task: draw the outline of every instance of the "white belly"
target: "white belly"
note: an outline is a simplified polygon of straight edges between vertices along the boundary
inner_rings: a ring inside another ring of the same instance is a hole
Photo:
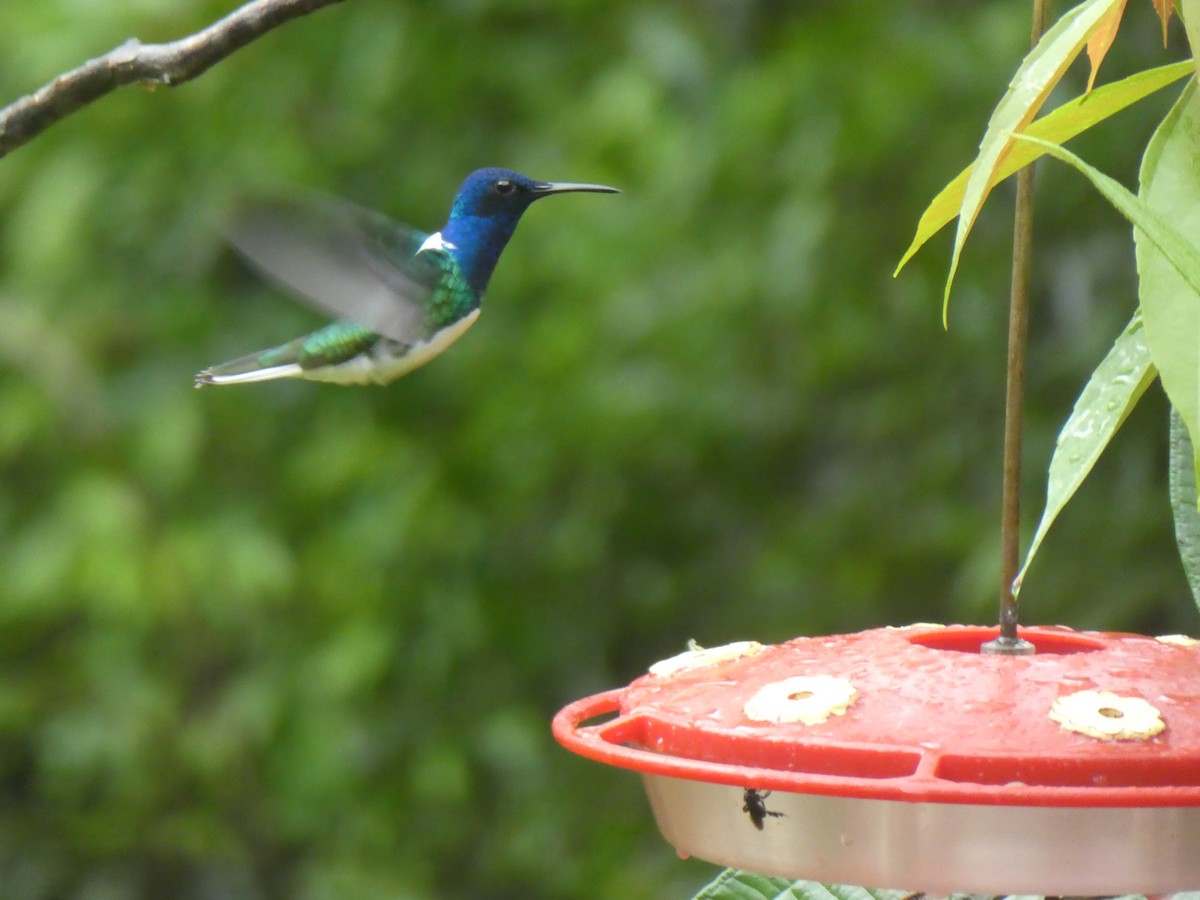
[[[342,384],[386,384],[425,364],[441,353],[458,339],[477,319],[482,309],[478,308],[452,324],[434,333],[427,341],[416,344],[404,355],[390,358],[383,358],[361,355],[338,365],[309,370],[303,374],[306,379]]]

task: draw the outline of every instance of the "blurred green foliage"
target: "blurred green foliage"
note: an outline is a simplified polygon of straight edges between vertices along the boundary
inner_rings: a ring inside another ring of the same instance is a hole
[[[771,640],[918,620],[989,621],[994,617],[1009,210],[989,203],[958,278],[949,336],[938,322],[949,238],[939,238],[894,282],[890,274],[927,199],[967,161],[1028,40],[1026,3],[536,2],[353,0],[283,27],[181,89],[117,92],[0,161],[0,895],[6,898],[684,897],[717,870],[677,859],[655,833],[636,778],[573,758],[551,741],[548,718],[568,700],[628,681],[687,641]],[[212,216],[245,189],[291,184],[344,195],[427,229],[439,225],[462,175],[493,163],[545,178],[617,184],[620,198],[565,197],[531,211],[499,266],[481,323],[445,357],[384,390],[289,384],[193,391],[191,375],[205,365],[295,336],[319,321],[258,282],[213,235]],[[1021,594],[1026,620],[1155,632],[1196,630],[1166,504],[1166,404],[1144,403],[1050,537]],[[1061,166],[1041,175],[1026,478],[1026,520],[1034,523],[1053,439],[1077,391],[1135,307],[1129,228]],[[231,2],[8,0],[0,11],[0,102],[13,99],[128,38],[173,40],[229,11]],[[1172,99],[1164,94],[1077,142],[1086,159],[1131,183],[1141,147]],[[1127,24],[1104,72],[1109,79],[1183,54],[1181,39],[1165,54],[1149,11]]]

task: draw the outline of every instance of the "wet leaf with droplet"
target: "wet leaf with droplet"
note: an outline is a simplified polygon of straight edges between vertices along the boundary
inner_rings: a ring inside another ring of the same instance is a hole
[[[1043,539],[1058,515],[1086,478],[1114,435],[1157,374],[1145,343],[1141,315],[1137,312],[1093,373],[1060,432],[1048,473],[1046,504],[1017,580],[1017,590]]]
[[[1200,426],[1200,252],[1187,236],[1200,235],[1200,174],[1195,167],[1195,149],[1200,141],[1200,100],[1192,80],[1154,134],[1144,154],[1140,175],[1140,200],[1144,208],[1169,225],[1175,236],[1150,233],[1136,218],[1134,235],[1139,283],[1139,295],[1144,316],[1147,347],[1162,379],[1163,388],[1192,436]]]
[[[1200,608],[1200,510],[1198,506],[1196,470],[1194,464],[1194,449],[1186,427],[1178,411],[1172,408],[1170,416],[1169,449],[1169,494],[1173,515],[1177,543],[1184,570],[1195,601]]]

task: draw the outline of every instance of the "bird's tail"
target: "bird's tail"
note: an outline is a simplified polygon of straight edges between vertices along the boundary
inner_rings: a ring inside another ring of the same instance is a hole
[[[278,348],[273,351],[254,353],[203,370],[195,376],[195,387],[199,388],[212,385],[225,385],[250,383],[285,378],[294,378],[303,377],[303,370],[300,364],[293,359],[286,359],[279,351],[284,348]]]

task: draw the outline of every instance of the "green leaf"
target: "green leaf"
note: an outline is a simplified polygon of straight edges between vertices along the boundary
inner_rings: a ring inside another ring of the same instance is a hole
[[[949,295],[965,241],[990,190],[995,173],[1012,145],[1014,134],[1030,122],[1069,65],[1081,51],[1091,36],[1122,0],[1086,0],[1058,20],[1043,36],[1036,46],[1025,58],[1011,81],[1009,88],[991,116],[971,173],[964,188],[951,262],[943,297],[943,324],[947,318]]]
[[[846,885],[833,885],[816,882],[764,876],[736,869],[726,869],[712,882],[694,896],[693,900],[794,900],[906,900],[925,897],[924,894],[901,890],[872,889]],[[1000,900],[993,895],[956,893],[946,896],[942,900]],[[1046,900],[1038,895],[1010,895],[1009,900]],[[1145,895],[1124,895],[1110,900],[1146,900]],[[1172,900],[1198,900],[1197,895],[1177,894],[1172,896]]]
[[[795,896],[804,900],[900,900],[911,895],[908,891],[873,889],[844,885],[829,885],[808,881],[798,881],[793,884],[791,890]]]
[[[1157,374],[1146,346],[1140,312],[1135,315],[1093,373],[1062,428],[1049,466],[1045,507],[1023,564],[1014,584],[1014,593],[1019,592],[1020,585],[1044,537],[1060,512],[1086,478],[1114,435]]]
[[[693,900],[802,900],[899,900],[911,896],[911,892],[896,890],[881,890],[842,885],[829,885],[808,881],[792,881],[786,878],[770,877],[736,869],[725,869],[716,879],[694,896]]]
[[[1139,293],[1145,321],[1146,341],[1168,397],[1186,425],[1190,435],[1196,436],[1200,427],[1200,277],[1195,246],[1180,237],[1167,244],[1144,229],[1145,234],[1135,231],[1135,244],[1139,281]],[[1144,154],[1140,175],[1141,203],[1161,220],[1171,222],[1173,234],[1200,235],[1200,173],[1196,169],[1197,149],[1200,145],[1200,104],[1194,82],[1189,83],[1151,139]],[[1174,244],[1183,244],[1190,264],[1181,267],[1181,248]]]
[[[1188,75],[1193,69],[1192,60],[1187,60],[1140,72],[1077,97],[1031,123],[1025,130],[1025,134],[1058,143],[1063,143],[1152,93]],[[965,169],[933,198],[921,216],[914,237],[895,270],[896,275],[927,241],[958,215],[966,184],[974,168],[974,163]],[[1026,144],[1018,144],[1013,146],[993,174],[988,186],[989,190],[1002,180],[1043,155],[1041,148]]]
[[[1135,225],[1135,239],[1143,233],[1193,290],[1200,291],[1200,253],[1167,218],[1118,182],[1086,163],[1073,153],[1057,145],[1025,135],[1014,135],[1018,140],[1031,142],[1041,147],[1049,154],[1071,165],[1087,177],[1106,199]],[[1152,358],[1161,371],[1163,367],[1154,348],[1149,325],[1151,317],[1143,299],[1143,312],[1146,322],[1148,343]]]
[[[1194,448],[1183,419],[1173,407],[1170,416],[1169,443],[1169,496],[1172,509],[1177,543],[1184,570],[1195,601],[1200,608],[1200,512],[1198,508],[1197,483]]]
[[[1200,47],[1200,27],[1198,27],[1198,19],[1200,19],[1200,7],[1195,0],[1180,0],[1178,15],[1184,26],[1188,44],[1192,48]],[[1163,17],[1164,48],[1167,46],[1167,20],[1170,14],[1168,11]],[[1169,2],[1173,4],[1174,0],[1152,0],[1157,7],[1162,3]],[[1193,49],[1193,57],[1196,51]]]
[[[789,879],[770,877],[735,869],[726,869],[719,874],[717,878],[694,896],[693,900],[765,900],[765,898],[793,898],[797,896],[790,891],[792,883]]]

